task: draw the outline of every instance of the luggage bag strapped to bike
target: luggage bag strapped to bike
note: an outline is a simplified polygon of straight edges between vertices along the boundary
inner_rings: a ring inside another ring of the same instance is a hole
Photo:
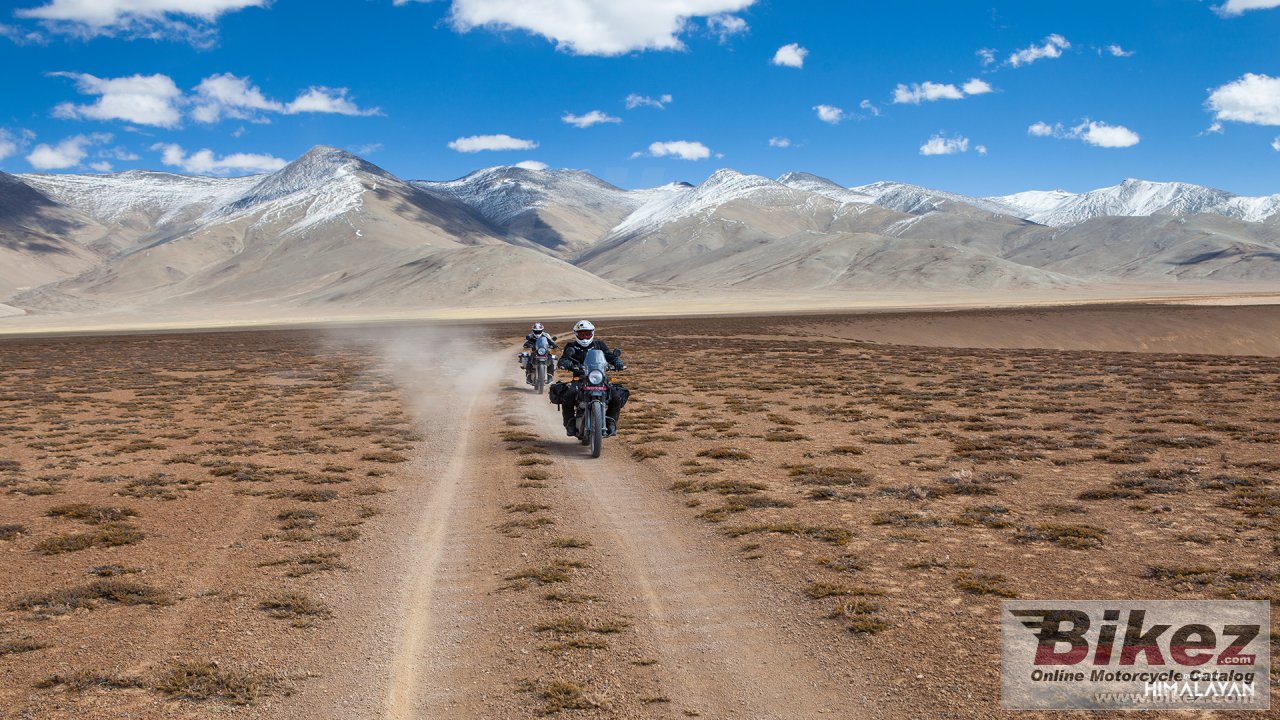
[[[563,382],[556,382],[549,386],[548,394],[550,402],[558,406],[573,403],[575,394],[570,384]]]

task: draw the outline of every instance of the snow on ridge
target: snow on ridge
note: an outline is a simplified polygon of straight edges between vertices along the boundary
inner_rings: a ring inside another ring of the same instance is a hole
[[[133,213],[141,213],[151,218],[155,225],[162,226],[191,214],[222,206],[233,201],[260,180],[261,176],[234,178],[217,178],[144,171],[130,171],[120,173],[97,175],[65,174],[27,174],[16,176],[23,182],[41,191],[54,200],[80,211],[101,222],[116,222]]]
[[[329,147],[317,146],[279,171],[260,178],[258,182],[228,205],[213,210],[202,219],[208,222],[227,222],[251,215],[259,215],[253,226],[265,225],[278,219],[291,217],[301,207],[304,216],[281,233],[292,234],[339,218],[347,213],[360,211],[363,207],[363,196],[366,188],[364,178],[371,176],[370,184],[380,182],[391,185],[403,185],[402,181],[352,154]]]
[[[634,191],[622,190],[584,171],[569,169],[553,169],[537,170],[512,166],[496,166],[477,171],[458,179],[449,181],[410,181],[414,187],[464,203],[479,212],[485,218],[500,225],[508,223],[526,212],[550,206],[577,206],[595,209],[616,208],[626,211],[638,208],[648,200],[648,191]]]
[[[763,176],[743,174],[731,169],[716,170],[703,184],[693,187],[686,187],[676,184],[665,186],[666,190],[638,209],[609,232],[610,237],[650,230],[674,221],[712,212],[730,202],[746,198],[766,204],[788,203],[797,206],[803,205],[802,191],[789,187]]]
[[[1248,222],[1261,222],[1280,212],[1280,194],[1260,197],[1240,196],[1213,188],[1181,182],[1160,182],[1128,179],[1117,185],[1079,194],[1056,191],[1049,193],[1026,192],[988,200],[1003,202],[1020,209],[1026,219],[1042,224],[1056,226],[1073,225],[1098,217],[1169,215],[1180,216],[1204,213],[1215,214]]]

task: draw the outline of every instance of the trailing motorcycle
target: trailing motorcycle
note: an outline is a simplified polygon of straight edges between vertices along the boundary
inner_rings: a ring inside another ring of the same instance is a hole
[[[531,351],[521,352],[518,357],[520,365],[526,372],[526,383],[534,386],[535,392],[540,394],[546,385],[554,376],[556,364],[556,357],[551,351],[551,344],[555,338],[544,334],[536,338],[535,343]]]

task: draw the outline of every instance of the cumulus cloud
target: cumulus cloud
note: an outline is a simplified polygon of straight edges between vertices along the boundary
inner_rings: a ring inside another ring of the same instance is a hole
[[[992,65],[996,62],[996,50],[992,48],[983,48],[976,51],[976,54],[979,58],[981,65],[985,67]]]
[[[575,115],[571,113],[567,113],[561,118],[564,123],[572,125],[579,128],[587,128],[598,124],[611,123],[622,123],[621,118],[615,117],[598,110],[593,110],[583,115]]]
[[[249,174],[279,170],[287,165],[287,161],[270,155],[243,153],[235,153],[219,157],[207,148],[188,154],[177,144],[160,144],[153,145],[151,149],[162,152],[162,162],[168,166],[180,168],[186,172],[202,175],[229,175],[238,173]]]
[[[625,105],[628,110],[635,109],[639,107],[653,107],[659,109],[663,109],[674,100],[671,94],[665,94],[655,98],[632,93],[625,100]]]
[[[858,107],[872,116],[877,117],[881,115],[881,110],[868,99],[864,99],[860,103]]]
[[[1270,9],[1280,7],[1280,0],[1228,0],[1224,4],[1213,8],[1215,12],[1224,17],[1234,17],[1239,16],[1248,11]]]
[[[776,52],[771,61],[773,65],[796,68],[803,68],[804,63],[809,51],[795,42],[781,47]]]
[[[970,140],[962,136],[948,138],[941,135],[935,135],[919,148],[919,153],[925,156],[948,155],[968,152]]]
[[[791,148],[792,142],[789,138],[783,137],[771,137],[768,142],[770,147],[779,148]]]
[[[1110,148],[1123,148],[1137,145],[1140,141],[1139,134],[1123,126],[1117,125],[1110,125],[1104,122],[1085,120],[1073,127],[1067,128],[1060,123],[1050,125],[1044,122],[1037,122],[1028,127],[1028,134],[1037,137],[1051,137],[1059,139],[1076,139],[1097,147]]]
[[[689,141],[670,141],[666,142],[655,142],[650,145],[647,152],[641,152],[633,153],[632,158],[647,155],[651,157],[672,157],[692,161],[707,159],[711,156],[711,150],[701,142]]]
[[[538,142],[516,138],[506,134],[495,134],[493,135],[481,135],[462,137],[448,143],[448,147],[458,152],[469,153],[488,151],[530,150],[538,147]]]
[[[546,164],[538,161],[528,160],[516,163],[515,167],[527,170],[536,171],[545,171],[550,167]]]
[[[1071,43],[1063,36],[1059,34],[1050,34],[1040,46],[1033,44],[1026,48],[1016,51],[1009,56],[1006,63],[1016,68],[1044,59],[1055,59],[1061,57],[1063,51],[1071,47]]]
[[[345,88],[333,88],[313,86],[286,105],[283,112],[287,114],[313,113],[336,114],[351,116],[367,116],[382,114],[378,108],[361,109],[350,98],[349,90]]]
[[[465,32],[478,28],[501,31],[520,30],[544,37],[555,43],[559,50],[573,54],[610,56],[645,50],[679,50],[685,47],[679,36],[691,27],[689,20],[696,17],[721,17],[720,26],[726,26],[723,16],[740,11],[754,4],[754,0],[453,0],[449,18],[456,31]]]
[[[1214,112],[1216,121],[1228,121],[1261,125],[1280,125],[1280,79],[1260,74],[1247,73],[1235,81],[1212,90],[1206,104],[1208,108]]]
[[[1106,49],[1107,52],[1114,57],[1121,57],[1123,58],[1132,57],[1136,51],[1126,50],[1121,46],[1117,44],[1109,44]]]
[[[749,30],[748,23],[743,18],[729,14],[712,15],[707,20],[707,28],[713,35],[717,36],[722,44],[734,35],[744,33]]]
[[[821,121],[831,124],[837,124],[843,121],[846,117],[846,111],[839,107],[822,104],[812,107]]]
[[[205,78],[196,88],[195,95],[196,105],[192,112],[193,118],[202,123],[215,123],[224,116],[236,119],[262,121],[261,113],[266,112],[280,113],[284,108],[282,103],[266,98],[259,88],[251,84],[249,79],[238,77],[230,73],[224,73]]]
[[[29,164],[37,170],[59,170],[79,166],[88,154],[90,145],[111,142],[112,136],[108,134],[99,134],[85,135],[81,134],[69,137],[54,145],[38,144],[26,158]]]
[[[68,102],[57,105],[53,112],[56,117],[67,119],[121,120],[141,125],[172,128],[180,124],[182,114],[179,106],[184,100],[183,94],[170,77],[162,74],[139,75],[117,78],[102,78],[82,73],[57,72],[51,75],[73,79],[82,94],[99,96],[96,102],[86,105],[78,105]]]
[[[151,39],[179,36],[198,41],[207,40],[211,32],[210,26],[220,15],[251,7],[265,7],[271,0],[50,0],[45,4],[37,7],[15,10],[16,17],[41,21],[52,31],[89,37],[100,35],[127,35]]]
[[[904,84],[898,84],[894,91],[892,102],[896,104],[920,104],[924,102],[932,102],[946,99],[957,100],[962,99],[967,96],[979,95],[993,92],[992,86],[984,80],[976,78],[969,80],[960,87],[950,83],[945,84],[928,81],[921,83],[913,83],[909,86]]]
[[[17,132],[12,132],[0,127],[0,161],[17,154],[23,151],[31,140],[35,137],[34,133],[28,130],[24,130]]]

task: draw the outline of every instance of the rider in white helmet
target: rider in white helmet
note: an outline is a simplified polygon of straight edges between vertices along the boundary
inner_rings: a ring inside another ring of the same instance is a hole
[[[625,366],[620,359],[617,352],[610,350],[603,341],[596,339],[596,329],[593,323],[588,320],[582,320],[574,325],[575,342],[567,344],[558,366],[573,373],[572,396],[576,397],[577,385],[581,378],[587,351],[591,349],[597,349],[604,352],[607,360],[616,370],[622,370]],[[568,436],[573,436],[578,433],[574,424],[575,402],[566,402],[561,404],[562,416]],[[621,406],[625,401],[617,402],[611,396],[606,415],[611,427],[615,428]]]

